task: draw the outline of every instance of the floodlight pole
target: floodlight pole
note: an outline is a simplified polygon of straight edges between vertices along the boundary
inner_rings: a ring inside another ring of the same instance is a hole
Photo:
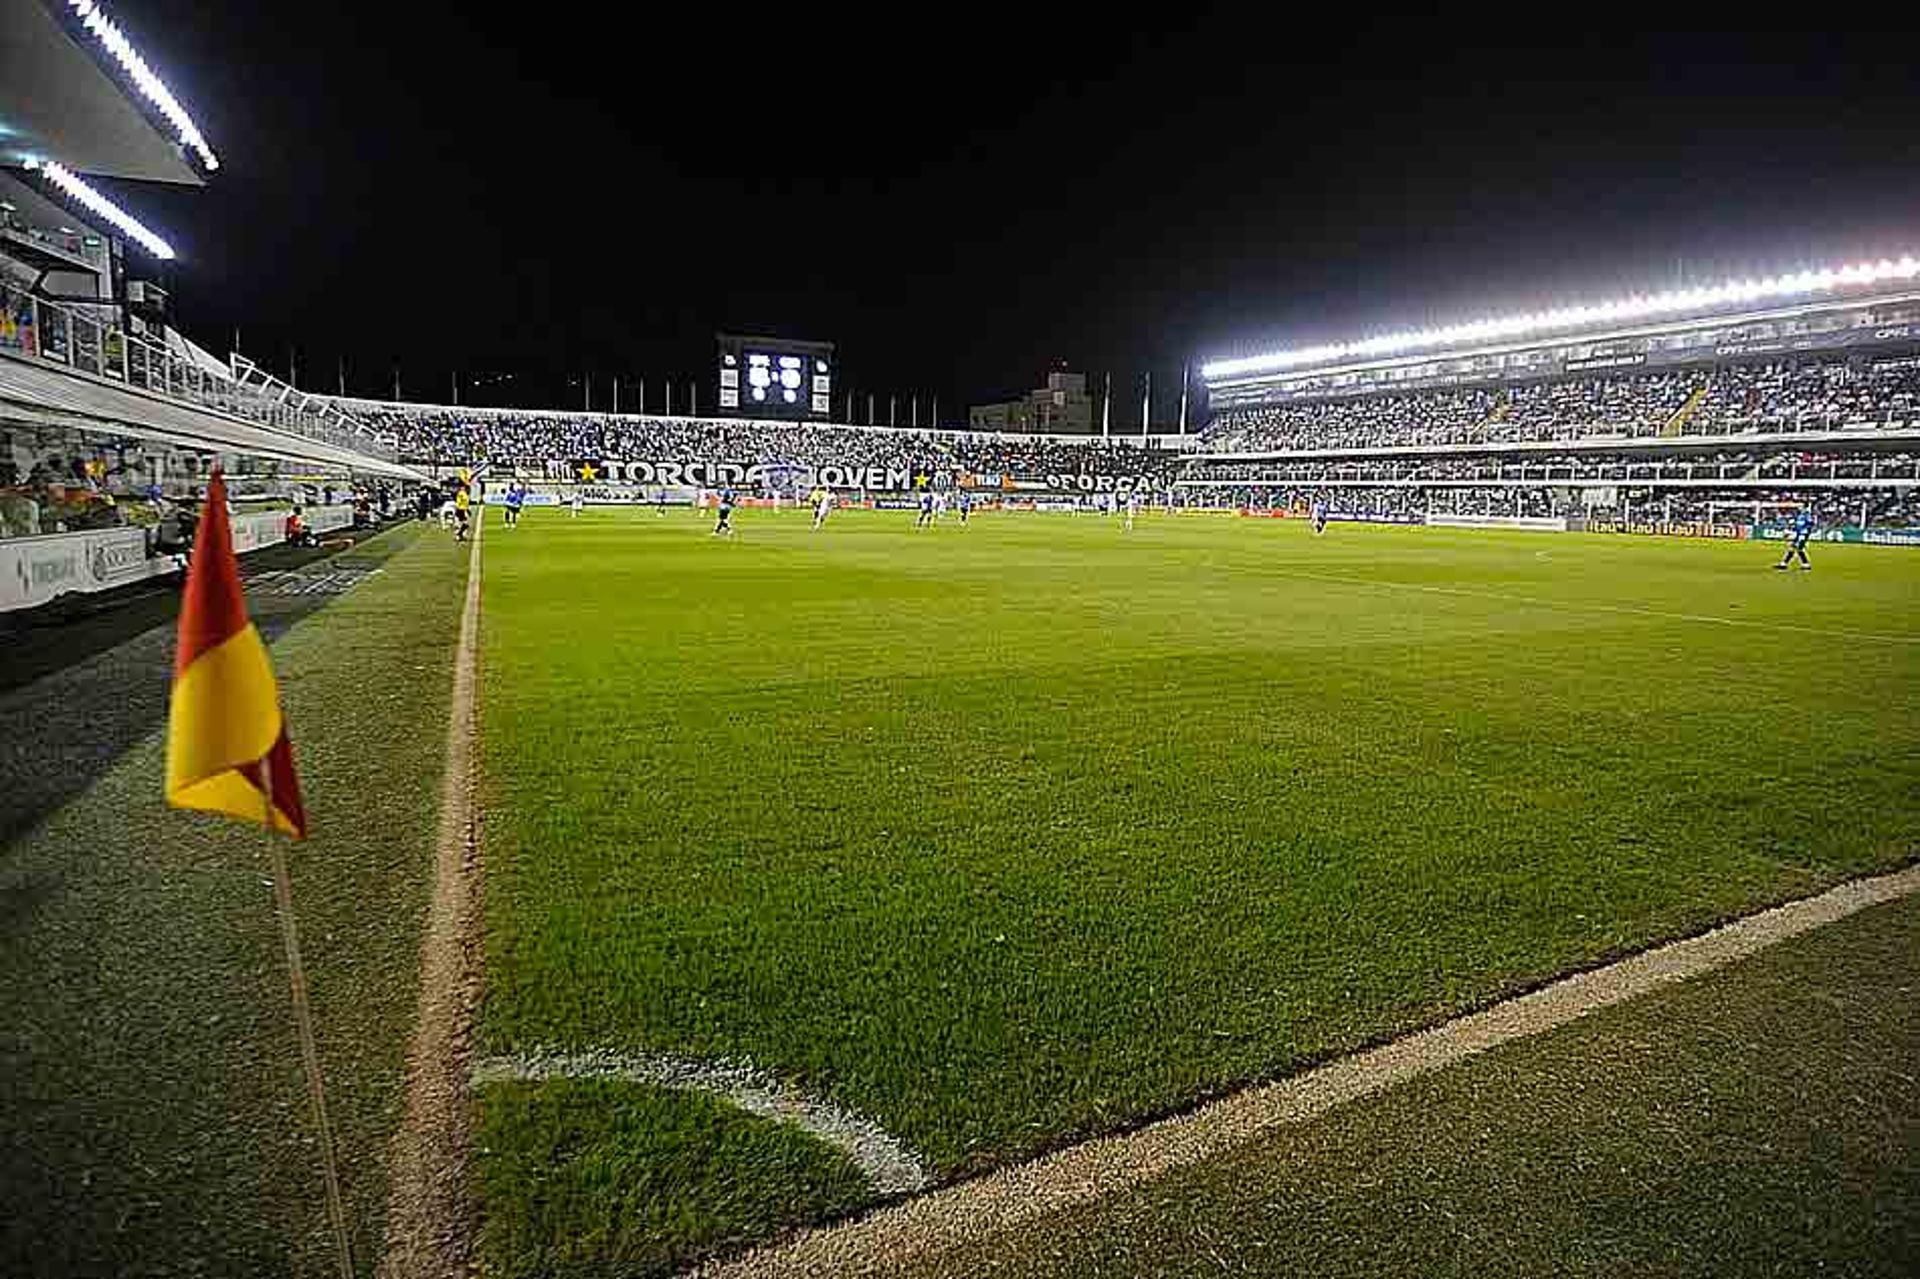
[[[938,398],[937,393],[934,393],[931,400],[930,423],[930,428],[934,430],[939,430],[938,413]]]
[[[619,379],[616,374],[612,381],[612,413],[617,416],[620,412],[619,407],[619,388],[620,384]]]
[[[672,384],[670,378],[665,381],[665,398],[664,415],[669,417],[672,416],[671,398]]]
[[[591,412],[591,373],[587,372],[583,378],[583,411]]]
[[[689,382],[689,416],[698,418],[697,378]]]
[[[889,428],[897,427],[897,395],[890,394],[889,399]]]
[[[451,402],[454,406],[458,406],[459,402],[458,393],[458,375],[457,370],[450,373],[451,398]]]
[[[918,429],[919,424],[918,415],[918,398],[917,393],[910,397],[910,424],[913,429]]]
[[[1104,374],[1102,404],[1101,433],[1103,439],[1110,438],[1110,414],[1112,393],[1111,388],[1111,372]]]
[[[869,392],[868,401],[869,418],[868,425],[871,426],[875,424],[875,393]]]
[[[1142,405],[1142,431],[1143,437],[1150,433],[1151,372],[1149,368],[1145,375]]]
[[[1183,364],[1179,417],[1179,433],[1182,437],[1187,433],[1188,421],[1188,396],[1190,377],[1189,365]]]
[[[638,392],[639,405],[638,412],[643,415],[646,413],[646,381],[643,376],[639,381],[639,394]]]

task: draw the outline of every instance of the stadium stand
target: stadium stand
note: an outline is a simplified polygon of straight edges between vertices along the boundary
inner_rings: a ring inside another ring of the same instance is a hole
[[[995,476],[1044,486],[1048,478],[1102,477],[1164,488],[1175,472],[1178,453],[1144,445],[1139,437],[1114,439],[920,430],[767,420],[528,412],[360,401],[351,403],[355,416],[395,442],[402,461],[427,466],[486,464],[534,470],[559,467],[558,475],[572,478],[565,468],[580,461],[723,461],[760,469],[746,482],[749,487],[787,487],[784,477],[825,467],[885,471],[937,477],[940,482],[967,482],[965,477]]]
[[[1920,263],[1905,259],[1830,272],[1742,288],[1792,297],[1772,310],[1719,308],[1697,317],[1507,343],[1448,345],[1446,331],[1209,365],[1213,415],[1177,481],[1178,502],[1267,511],[1326,503],[1339,516],[1399,519],[1466,516],[1563,521],[1567,526],[1698,525],[1741,520],[1758,535],[1769,522],[1809,506],[1823,522],[1861,530],[1911,527],[1920,473]],[[1397,355],[1402,348],[1433,347],[1428,354]]]
[[[8,122],[0,131],[0,611],[36,608],[66,594],[103,592],[175,573],[208,476],[216,465],[227,474],[235,508],[234,536],[243,552],[280,542],[287,528],[280,509],[301,503],[314,535],[370,520],[422,477],[397,461],[391,443],[333,404],[272,377],[237,353],[222,361],[188,339],[172,323],[164,265],[176,257],[171,244],[88,179],[199,186],[220,166],[183,106],[164,91],[118,28],[92,6],[11,5],[0,19],[0,92]]]

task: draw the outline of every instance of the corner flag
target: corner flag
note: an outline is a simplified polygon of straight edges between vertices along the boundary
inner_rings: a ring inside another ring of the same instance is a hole
[[[298,839],[306,834],[306,821],[273,671],[263,640],[248,617],[231,538],[224,477],[216,470],[210,481],[188,571],[180,617],[168,729],[166,790],[168,802],[176,807],[220,812],[267,826]]]

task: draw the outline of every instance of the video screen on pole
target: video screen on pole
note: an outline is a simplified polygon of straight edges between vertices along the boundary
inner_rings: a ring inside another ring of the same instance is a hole
[[[719,341],[717,402],[721,411],[748,416],[825,419],[831,416],[834,376],[833,348],[831,343],[721,335]]]

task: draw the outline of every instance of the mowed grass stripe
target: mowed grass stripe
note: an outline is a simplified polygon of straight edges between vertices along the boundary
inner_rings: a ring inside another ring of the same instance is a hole
[[[876,1119],[949,1175],[994,1166],[1320,1061],[1611,956],[1910,857],[1920,825],[1920,730],[1911,696],[1920,657],[1904,645],[1834,645],[1628,612],[1543,608],[1469,596],[1365,591],[1288,575],[1319,571],[1686,612],[1738,606],[1759,618],[1885,631],[1915,603],[1920,562],[1872,548],[1830,548],[1816,574],[1782,583],[1763,548],[1346,528],[1319,542],[1282,522],[1146,519],[1132,536],[1103,519],[1000,516],[915,534],[906,516],[842,512],[818,535],[800,517],[744,512],[736,540],[709,539],[698,519],[608,514],[573,522],[538,511],[513,535],[490,539],[486,636],[489,994],[482,1030],[490,1053],[540,1045],[749,1060]]]

